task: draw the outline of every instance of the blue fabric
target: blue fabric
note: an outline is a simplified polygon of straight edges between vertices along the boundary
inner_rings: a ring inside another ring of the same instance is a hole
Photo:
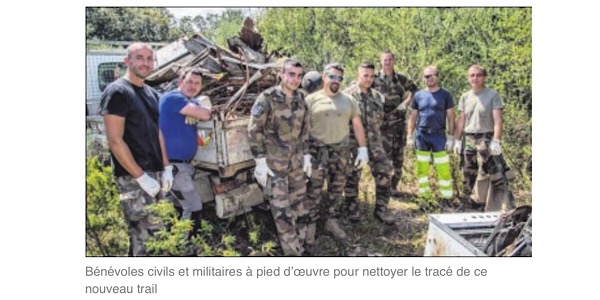
[[[417,127],[417,130],[421,128],[426,132],[434,134],[439,134],[438,132],[444,133],[446,126],[446,110],[454,107],[453,97],[447,90],[440,88],[439,90],[433,93],[426,90],[421,90],[416,93],[411,108],[418,110],[419,115]]]
[[[445,134],[440,135],[436,134],[430,134],[419,132],[417,132],[415,142],[417,150],[423,151],[427,151],[438,152],[445,151],[446,142],[446,138]]]
[[[192,159],[195,155],[198,147],[197,140],[197,128],[195,124],[189,125],[184,123],[186,116],[179,112],[191,101],[178,90],[174,90],[165,94],[160,98],[159,107],[159,124],[164,137],[168,156],[169,159],[184,160]]]

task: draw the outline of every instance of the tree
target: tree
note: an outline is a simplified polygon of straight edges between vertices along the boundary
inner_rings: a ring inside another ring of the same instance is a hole
[[[176,21],[172,14],[165,8],[140,8],[118,7],[90,7],[86,9],[86,39],[92,39],[112,41],[132,41],[159,42],[172,41],[176,39],[180,36],[181,32],[176,25]]]

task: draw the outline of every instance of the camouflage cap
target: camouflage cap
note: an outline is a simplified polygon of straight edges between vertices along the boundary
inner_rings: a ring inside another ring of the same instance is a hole
[[[308,92],[311,93],[315,91],[320,85],[321,87],[322,81],[321,74],[317,71],[308,71],[304,76],[302,80],[302,88]]]

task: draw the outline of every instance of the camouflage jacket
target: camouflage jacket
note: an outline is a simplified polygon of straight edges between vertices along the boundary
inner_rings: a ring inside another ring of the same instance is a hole
[[[382,137],[380,132],[380,128],[383,122],[384,114],[384,107],[385,99],[383,94],[371,88],[365,93],[361,93],[361,91],[357,84],[354,84],[343,91],[352,97],[357,103],[361,113],[361,121],[365,129],[365,133],[367,142],[369,148],[379,147],[383,147],[382,141]],[[352,145],[356,147],[356,139],[352,130],[351,129],[350,137]]]
[[[273,171],[280,172],[288,169],[289,164],[301,160],[303,154],[308,154],[308,138],[310,121],[308,107],[301,92],[295,91],[291,99],[286,97],[279,85],[266,90],[258,96],[252,108],[248,128],[248,139],[252,154],[257,158],[266,157],[269,166]]]
[[[375,77],[372,87],[383,94],[385,97],[386,103],[385,101],[386,113],[400,105],[405,98],[406,91],[410,91],[413,95],[418,90],[418,86],[404,75],[394,72],[390,78],[386,80],[383,72],[379,71]]]

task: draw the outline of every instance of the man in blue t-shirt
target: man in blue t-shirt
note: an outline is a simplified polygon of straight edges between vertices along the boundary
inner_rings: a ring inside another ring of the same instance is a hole
[[[428,175],[432,155],[438,177],[441,197],[447,201],[453,197],[451,170],[447,151],[452,151],[454,140],[452,133],[454,132],[454,104],[452,95],[445,89],[439,86],[439,69],[435,66],[429,66],[424,69],[423,80],[427,87],[416,93],[412,105],[412,112],[407,127],[407,146],[414,147],[416,140],[417,175],[419,186],[419,195],[425,198],[430,198],[430,191]],[[448,136],[446,136],[446,120],[448,124]],[[416,124],[416,139],[413,132]]]
[[[191,162],[195,155],[198,147],[196,121],[205,121],[211,119],[211,110],[201,105],[193,99],[200,93],[202,86],[202,74],[200,68],[185,68],[180,73],[178,88],[165,94],[160,98],[159,107],[159,124],[165,140],[168,158],[173,166],[174,180],[172,189],[177,205],[183,209],[181,219],[191,219],[194,223],[193,234],[199,228],[200,220],[200,212],[202,208],[202,202],[198,193],[195,189],[193,182],[195,169]]]

